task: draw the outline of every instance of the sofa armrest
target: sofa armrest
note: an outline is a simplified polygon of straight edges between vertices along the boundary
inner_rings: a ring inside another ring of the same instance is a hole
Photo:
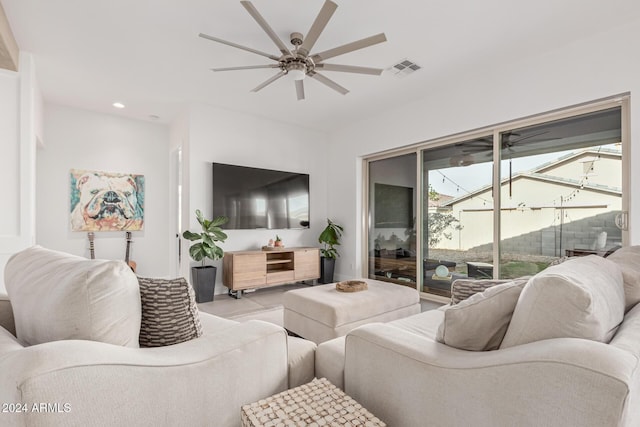
[[[3,327],[10,332],[15,336],[16,332],[12,307],[8,295],[4,294],[0,294],[0,326]]]
[[[638,362],[635,356],[623,350],[602,343],[578,339],[554,339],[488,352],[472,352],[456,349],[387,324],[369,324],[352,331],[346,337],[345,391],[389,425],[422,426],[427,419],[431,425],[522,425],[573,425],[588,426],[619,425],[629,409],[627,399],[635,379],[634,375]]]
[[[0,356],[0,370],[4,374],[0,385],[0,401],[25,404],[29,408],[35,403],[58,403],[62,413],[0,413],[0,425],[38,425],[57,426],[80,425],[207,425],[239,426],[241,406],[287,389],[287,335],[283,328],[262,321],[249,321],[234,325],[216,334],[211,333],[190,341],[166,347],[136,349],[89,341],[74,340],[53,342],[29,347]]]

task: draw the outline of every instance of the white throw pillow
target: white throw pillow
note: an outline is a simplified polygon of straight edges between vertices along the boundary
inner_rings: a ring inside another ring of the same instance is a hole
[[[615,263],[594,255],[572,259],[558,265],[550,267],[531,278],[521,293],[510,324],[501,346],[505,348],[551,338],[580,338],[604,342],[609,342],[624,317],[625,298],[621,271]]]
[[[90,340],[137,348],[141,317],[141,304],[137,278],[124,261],[92,260],[35,246],[11,256],[5,267],[5,283],[14,313],[17,338],[25,345],[34,345],[58,340],[75,339]]]
[[[634,307],[640,300],[640,246],[632,246],[619,249],[610,255],[607,259],[617,264],[620,268],[622,272],[624,285],[625,297],[625,310],[627,311]]]
[[[527,280],[520,280],[511,282],[495,285],[460,302],[447,308],[444,312],[444,319],[439,327],[436,340],[449,346],[465,350],[476,351],[494,350],[499,348],[504,336],[521,292]]]

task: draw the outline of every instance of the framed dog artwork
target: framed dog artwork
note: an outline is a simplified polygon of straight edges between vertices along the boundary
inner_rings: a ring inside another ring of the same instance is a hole
[[[71,169],[70,174],[70,222],[72,231],[133,231],[142,230],[144,225],[144,175],[129,174]]]

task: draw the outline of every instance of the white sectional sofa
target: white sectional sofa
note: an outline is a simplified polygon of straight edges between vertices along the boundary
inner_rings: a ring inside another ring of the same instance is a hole
[[[140,325],[140,299],[136,277],[122,261],[92,261],[40,248],[32,248],[7,264],[5,281],[12,298],[0,295],[0,402],[4,405],[0,414],[0,426],[239,426],[241,406],[267,397],[312,379],[314,343],[288,337],[284,329],[273,324],[254,320],[240,323],[199,312],[202,336],[178,344],[142,349],[138,344]]]
[[[431,425],[436,426],[624,426],[640,426],[640,271],[640,247],[622,248],[608,259],[589,257],[574,259],[548,269],[528,281],[516,295],[504,328],[487,328],[490,334],[502,329],[499,346],[492,351],[472,351],[447,345],[447,328],[456,328],[457,307],[449,306],[390,322],[364,325],[339,338],[319,344],[316,354],[316,376],[325,376],[390,425],[406,427]],[[459,346],[476,345],[484,331],[473,326],[485,321],[472,315],[465,322],[472,335],[462,340],[457,332],[449,335]],[[467,307],[486,303],[486,298],[481,293],[468,300]],[[504,304],[493,311],[505,311]]]

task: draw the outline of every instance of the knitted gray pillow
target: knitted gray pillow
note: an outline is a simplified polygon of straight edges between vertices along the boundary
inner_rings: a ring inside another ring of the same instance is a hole
[[[178,278],[171,280],[163,279],[138,277],[142,306],[142,316],[139,340],[140,347],[155,347],[172,345],[187,341],[201,336],[203,332],[195,299],[195,294],[193,289],[184,278]]]
[[[498,285],[511,282],[526,283],[530,277],[528,276],[515,279],[458,279],[453,282],[451,288],[451,304],[454,305],[478,293],[482,293],[489,288]]]

